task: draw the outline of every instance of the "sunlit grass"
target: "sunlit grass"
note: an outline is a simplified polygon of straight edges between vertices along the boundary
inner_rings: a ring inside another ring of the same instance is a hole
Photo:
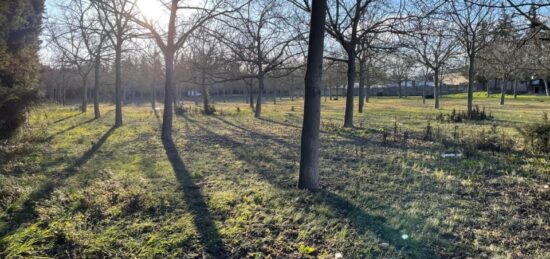
[[[550,160],[524,152],[516,154],[481,152],[475,157],[442,158],[440,154],[451,149],[441,143],[412,138],[405,145],[400,138],[390,137],[386,146],[381,141],[380,128],[392,132],[396,123],[400,130],[422,135],[429,119],[449,135],[456,125],[434,122],[435,114],[465,109],[465,100],[459,95],[443,97],[441,111],[434,110],[430,99],[424,106],[419,98],[372,98],[363,114],[354,113],[355,129],[342,130],[344,100],[323,102],[323,129],[320,168],[323,191],[312,193],[296,189],[303,100],[277,100],[276,106],[269,98],[264,105],[262,119],[254,119],[247,103],[216,101],[217,116],[207,116],[193,112],[175,118],[174,138],[175,154],[159,138],[159,120],[148,104],[124,106],[124,126],[113,130],[114,114],[112,105],[102,105],[102,119],[92,120],[94,114],[80,114],[77,107],[42,106],[35,108],[21,136],[4,148],[15,155],[0,166],[0,255],[4,257],[140,257],[144,258],[193,257],[230,255],[234,257],[310,257],[333,258],[337,252],[348,258],[384,258],[483,257],[518,257],[543,258],[549,251],[544,239],[549,227],[548,185],[550,173]],[[495,123],[506,133],[515,136],[515,126],[540,120],[544,111],[550,111],[547,97],[522,97],[500,106],[497,98],[485,98],[480,92],[474,103],[485,107],[497,120],[487,122],[458,124],[461,131],[474,136],[483,128],[487,130]]]

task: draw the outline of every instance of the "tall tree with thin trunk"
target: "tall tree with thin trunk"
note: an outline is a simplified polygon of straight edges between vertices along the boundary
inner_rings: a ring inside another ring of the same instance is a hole
[[[490,25],[493,21],[494,8],[489,7],[493,4],[493,0],[452,0],[448,6],[448,13],[451,20],[454,24],[453,31],[457,40],[459,41],[468,60],[468,75],[467,98],[467,113],[469,118],[471,118],[473,105],[473,90],[476,73],[475,65],[477,54],[487,46],[487,40],[490,35],[491,31]]]
[[[261,117],[263,98],[265,87],[266,76],[276,70],[281,70],[296,57],[301,54],[300,48],[294,48],[301,36],[289,32],[290,25],[289,24],[290,18],[281,0],[259,0],[257,1],[251,1],[246,5],[230,19],[225,19],[224,22],[226,28],[225,32],[218,32],[218,39],[222,41],[226,47],[230,49],[235,59],[234,61],[242,64],[246,67],[246,71],[240,76],[241,79],[252,78],[258,83],[258,88],[255,110],[255,118]]]
[[[100,23],[108,38],[114,50],[115,54],[115,122],[114,127],[120,127],[123,123],[122,110],[123,100],[122,77],[122,54],[125,42],[134,37],[132,25],[130,21],[130,17],[136,10],[135,0],[97,0],[93,2],[96,6]]]
[[[334,0],[329,2],[327,13],[327,21],[325,28],[328,34],[335,40],[336,40],[345,52],[346,58],[339,60],[347,63],[347,80],[346,101],[344,121],[344,127],[353,127],[353,117],[354,89],[356,74],[356,60],[358,52],[358,46],[364,38],[379,34],[388,33],[395,31],[394,25],[403,19],[400,15],[401,8],[392,11],[393,6],[385,1],[375,0],[358,0],[348,1]]]
[[[450,62],[450,60],[458,55],[459,45],[453,38],[450,32],[449,24],[443,19],[443,15],[437,13],[427,18],[418,20],[411,23],[410,33],[401,38],[405,47],[409,49],[414,59],[425,67],[429,68],[433,74],[434,88],[434,109],[440,109],[440,95],[441,91],[439,82],[442,76],[442,68]]]
[[[193,33],[204,24],[210,20],[227,12],[220,9],[225,8],[225,1],[221,0],[211,1],[204,1],[200,3],[187,5],[182,0],[173,0],[165,4],[161,0],[158,4],[162,4],[168,9],[169,17],[167,28],[163,29],[158,24],[151,20],[144,18],[132,17],[133,21],[145,28],[151,33],[152,37],[160,49],[164,57],[165,67],[165,84],[164,107],[163,120],[161,134],[162,139],[167,140],[172,140],[173,108],[173,99],[176,93],[175,89],[174,70],[175,53],[185,44]],[[178,22],[178,11],[194,12],[194,15],[189,15],[187,20]]]

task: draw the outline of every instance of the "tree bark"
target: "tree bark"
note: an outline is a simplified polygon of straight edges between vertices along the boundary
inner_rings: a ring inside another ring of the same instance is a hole
[[[502,83],[500,85],[500,105],[504,105],[504,97],[506,94],[506,80],[503,76],[502,81]]]
[[[324,29],[326,6],[326,0],[313,0],[312,5],[312,11],[306,74],[305,79],[304,114],[301,142],[300,168],[298,184],[298,188],[314,190],[319,188],[319,170],[318,161],[319,157],[320,137],[319,138],[320,123],[321,85],[324,43]]]
[[[365,102],[369,103],[370,93],[370,79],[368,67],[366,67],[365,70],[365,81],[366,87],[365,98]]]
[[[100,74],[101,62],[99,57],[96,57],[95,63],[94,74],[94,98],[93,96],[94,102],[94,115],[95,119],[99,119],[101,115],[100,113],[99,104],[99,94],[100,78]]]
[[[548,85],[547,78],[544,78],[543,81],[545,89],[546,96],[550,96],[549,88]]]
[[[84,113],[88,112],[87,111],[87,103],[88,105],[87,98],[88,97],[87,90],[88,92],[87,83],[87,75],[85,76],[83,76],[82,81],[83,90],[82,97],[82,102],[81,111]]]
[[[156,98],[157,100],[155,85],[153,82],[151,91],[151,101],[152,109],[155,110],[156,110]]]
[[[262,74],[260,74],[258,78],[258,88],[259,90],[256,103],[255,116],[255,118],[259,118],[261,115],[262,97],[264,89],[264,75]],[[262,73],[261,71],[260,73]]]
[[[401,79],[399,79],[398,84],[398,97],[401,98],[402,98],[402,83]]]
[[[204,68],[202,69],[201,82],[202,90],[204,111],[206,115],[207,114],[210,114],[209,95],[208,87],[206,84],[206,69]]]
[[[434,104],[435,109],[439,109],[440,107],[440,96],[441,88],[440,90],[439,72],[440,74],[439,69],[435,69],[434,72]]]
[[[344,127],[353,127],[353,117],[354,87],[356,70],[355,66],[355,47],[351,47],[348,51],[348,57],[347,66],[348,64],[347,73],[347,77],[348,79],[347,84],[346,105],[345,110]]]
[[[408,92],[407,94],[408,88],[408,80],[409,79],[405,78],[404,91],[403,90],[404,96],[406,99],[408,96]]]
[[[424,78],[424,83],[422,89],[422,103],[425,104],[426,102],[426,93],[427,79],[427,75],[425,75]]]
[[[475,54],[471,54],[469,58],[469,73],[468,77],[467,96],[467,114],[469,119],[471,119],[472,114],[473,102],[473,86],[475,78]]]
[[[517,99],[517,90],[518,80],[516,79],[514,79],[513,92],[513,98],[516,99]]]
[[[119,127],[123,125],[122,114],[122,97],[123,99],[121,85],[122,84],[121,71],[122,47],[122,43],[119,39],[115,48],[115,105],[115,127]]]
[[[174,85],[174,53],[171,49],[164,52],[165,60],[165,72],[166,76],[165,83],[164,106],[163,121],[162,127],[161,138],[165,140],[171,140],[172,138],[171,134],[172,130],[173,110],[173,100],[175,92]]]
[[[362,60],[360,60],[359,65],[359,104],[358,111],[359,113],[363,113],[364,101],[364,90],[365,80],[364,76],[365,70],[365,62]]]
[[[254,100],[253,91],[252,84],[250,84],[248,90],[249,88],[249,104],[251,109],[254,110],[255,108],[254,104]]]

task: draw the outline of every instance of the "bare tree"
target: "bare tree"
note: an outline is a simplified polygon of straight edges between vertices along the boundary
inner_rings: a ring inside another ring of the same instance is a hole
[[[326,0],[312,0],[311,11],[311,17],[307,66],[305,79],[304,114],[301,142],[300,170],[298,184],[298,188],[310,189],[313,190],[319,188],[319,168],[318,164],[320,141],[319,133],[320,127],[321,91],[321,83],[323,63],[324,41],[324,32],[326,5]],[[304,9],[309,10],[308,1],[304,1]]]
[[[300,49],[295,47],[297,39],[302,35],[295,35],[287,30],[291,26],[285,26],[288,22],[288,17],[283,13],[284,9],[281,1],[273,1],[252,1],[243,8],[233,17],[224,21],[226,26],[232,33],[224,33],[218,32],[219,38],[232,52],[237,62],[243,64],[246,68],[248,74],[244,74],[239,77],[242,79],[251,78],[257,80],[258,84],[258,88],[255,112],[255,117],[260,117],[262,109],[262,100],[265,89],[265,79],[268,74],[281,69],[290,61],[300,54]]]
[[[51,18],[47,20],[46,25],[50,39],[50,41],[60,52],[64,57],[62,60],[75,69],[81,80],[82,90],[82,101],[81,110],[83,113],[87,112],[87,105],[88,89],[87,87],[88,79],[93,67],[92,63],[93,61],[91,56],[87,49],[86,44],[88,35],[81,30],[81,15],[80,10],[72,5],[58,5],[63,10],[62,15],[59,19],[53,20]]]
[[[185,44],[193,33],[204,24],[218,16],[228,12],[221,10],[227,6],[224,0],[206,1],[195,5],[191,4],[187,5],[182,0],[171,0],[168,4],[163,4],[162,0],[157,0],[169,10],[169,19],[167,24],[167,28],[162,29],[159,24],[144,18],[141,19],[136,16],[132,16],[132,20],[148,30],[163,54],[165,63],[165,90],[163,119],[161,137],[165,140],[172,140],[173,106],[173,98],[176,93],[175,89],[174,70],[175,53]],[[178,22],[178,12],[183,11],[193,12],[193,14],[188,16],[189,18]]]
[[[467,114],[471,118],[473,103],[473,90],[476,72],[475,63],[477,54],[487,46],[487,40],[490,35],[491,31],[490,25],[493,20],[494,8],[489,7],[494,0],[471,0],[467,1],[457,0],[452,0],[448,6],[448,10],[449,16],[454,25],[453,31],[457,40],[459,41],[468,59],[468,73],[467,102]]]
[[[217,78],[216,73],[225,62],[219,48],[220,42],[217,41],[214,36],[207,32],[206,28],[203,28],[196,31],[193,38],[190,42],[190,47],[192,50],[190,54],[191,67],[195,75],[194,78],[197,78],[194,83],[200,85],[203,102],[203,109],[205,114],[209,115],[214,112],[213,108],[210,103],[210,92],[209,88]]]
[[[433,72],[435,108],[440,109],[440,96],[441,91],[439,83],[441,78],[441,70],[452,58],[456,56],[459,46],[457,42],[452,37],[450,32],[451,28],[446,21],[442,19],[441,15],[437,14],[427,18],[418,20],[411,24],[411,30],[412,32],[403,37],[403,42],[406,48],[410,49],[416,61],[428,68]],[[425,95],[423,95],[423,102],[425,102]]]
[[[496,26],[492,39],[490,40],[489,47],[480,52],[480,60],[484,61],[483,63],[491,69],[495,78],[495,85],[500,77],[501,81],[501,89],[500,104],[504,106],[505,96],[508,81],[513,79],[514,75],[518,69],[519,64],[521,61],[521,53],[519,47],[520,41],[513,23],[512,17],[505,13],[503,13]]]
[[[96,6],[101,27],[107,32],[107,36],[115,52],[115,127],[119,127],[123,125],[122,110],[123,93],[122,90],[122,55],[124,43],[135,36],[132,25],[130,21],[129,15],[133,14],[136,10],[136,6],[134,0],[97,0],[93,2]]]

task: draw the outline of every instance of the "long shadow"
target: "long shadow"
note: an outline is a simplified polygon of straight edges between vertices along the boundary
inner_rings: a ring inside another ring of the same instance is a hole
[[[184,198],[194,219],[196,227],[199,233],[201,241],[202,241],[206,248],[207,253],[214,258],[227,258],[229,257],[221,238],[206,204],[205,199],[200,190],[200,187],[195,184],[190,174],[187,170],[180,156],[175,144],[172,140],[163,140],[163,144],[168,158],[172,166],[177,178],[183,192]]]
[[[152,109],[156,118],[156,119],[160,126],[161,124],[162,126],[162,121],[159,114],[158,109]]]
[[[96,119],[91,119],[84,121],[74,125],[65,129],[55,133],[51,135],[44,139],[44,142],[48,142],[55,138],[55,137],[65,133],[72,130],[89,123],[93,122]]]
[[[69,127],[65,129],[55,133],[49,136],[42,141],[47,142],[49,142],[50,141],[57,136],[58,136],[67,132],[75,129],[84,125],[92,122],[96,120],[97,119],[93,118],[79,123],[75,125]],[[113,110],[109,110],[104,114],[102,115],[105,116],[110,113],[114,111]]]
[[[346,199],[330,191],[324,190],[320,190],[315,194],[319,195],[323,202],[342,214],[345,217],[350,220],[355,228],[362,234],[366,232],[372,232],[378,235],[381,240],[382,241],[387,243],[406,255],[406,257],[413,258],[440,258],[441,256],[436,254],[433,249],[429,248],[421,242],[408,237],[404,239],[403,236],[404,233],[387,225],[385,218],[380,216],[374,216],[369,214]],[[383,256],[375,254],[372,256]]]
[[[52,124],[56,124],[72,118],[75,117],[76,117],[83,114],[84,113],[79,113],[77,114],[71,115],[60,119],[53,122]]]
[[[298,145],[285,141],[273,136],[257,132],[247,128],[238,125],[216,116],[211,117],[222,122],[228,125],[236,128],[240,130],[248,133],[251,137],[256,138],[268,139],[282,145],[286,146],[290,148],[298,148]],[[196,122],[196,121],[191,120],[191,121]]]
[[[411,238],[403,239],[401,235],[406,234],[387,225],[385,217],[374,216],[367,213],[362,209],[353,204],[352,202],[330,191],[322,190],[316,193],[321,202],[325,203],[350,221],[360,234],[368,232],[374,233],[380,238],[381,242],[385,242],[394,247],[408,257],[413,258],[438,258],[442,256],[436,254],[433,250],[421,242]],[[217,144],[229,148],[242,147],[248,149],[249,147],[244,144],[230,138],[217,134],[209,129],[204,125],[195,120],[190,120],[200,131]],[[270,183],[279,188],[293,188],[287,184],[275,175],[261,173],[259,176]],[[259,164],[245,156],[235,153],[237,158],[260,170]],[[267,163],[276,163],[278,168],[284,168],[280,161],[270,159]],[[374,253],[373,256],[383,256]]]
[[[23,201],[21,205],[15,209],[7,210],[7,218],[0,218],[3,221],[11,223],[3,228],[0,228],[0,240],[2,239],[23,224],[30,222],[38,217],[35,207],[36,204],[49,198],[55,189],[64,185],[66,180],[72,175],[77,172],[77,168],[83,165],[93,157],[93,156],[100,148],[114,131],[115,127],[111,127],[97,142],[80,157],[77,159],[58,176],[55,176],[56,179],[51,179],[45,182],[32,192],[25,201]]]
[[[270,119],[263,117],[259,117],[258,120],[264,121],[270,123],[277,124],[286,127],[290,127],[298,129],[302,129],[301,127],[290,123],[282,122]]]

